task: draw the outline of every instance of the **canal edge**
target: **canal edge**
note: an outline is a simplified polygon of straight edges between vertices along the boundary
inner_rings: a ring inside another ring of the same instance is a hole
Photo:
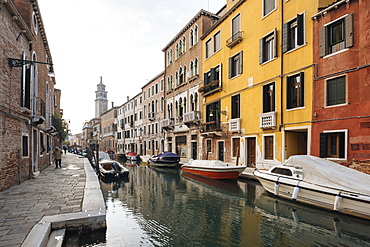
[[[63,214],[48,216],[44,216],[32,229],[21,246],[24,247],[29,246],[40,247],[47,246],[50,241],[56,242],[54,239],[49,239],[52,235],[56,239],[52,232],[57,231],[62,233],[57,241],[60,247],[63,242],[65,234],[65,229],[93,231],[104,229],[106,229],[106,216],[105,203],[98,176],[92,167],[89,161],[85,157],[84,162],[84,168],[86,176],[83,201],[82,202],[82,212]]]

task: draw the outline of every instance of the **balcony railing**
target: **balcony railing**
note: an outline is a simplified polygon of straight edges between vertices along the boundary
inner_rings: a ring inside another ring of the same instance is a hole
[[[222,89],[222,84],[220,80],[215,80],[210,83],[207,84],[202,87],[200,87],[198,91],[204,95],[202,96],[206,96],[211,94],[217,91],[221,91]]]
[[[260,118],[260,128],[263,129],[275,129],[276,127],[276,112],[269,112],[267,113],[259,114]]]
[[[190,111],[192,112],[185,113],[183,118],[183,122],[186,124],[187,123],[191,123],[197,121],[201,119],[201,116],[200,111]]]
[[[150,121],[153,121],[155,118],[155,113],[154,112],[150,112],[149,114],[148,112],[148,117]]]
[[[226,41],[226,46],[230,48],[241,42],[243,39],[243,33],[244,32],[240,31],[236,33],[230,38]]]
[[[34,115],[32,118],[32,122],[35,124],[42,124],[45,120],[46,110],[46,106],[44,100],[38,97],[35,97],[34,100],[35,100],[34,104],[34,108],[33,111]]]
[[[169,119],[164,119],[161,121],[161,125],[163,129],[166,129],[173,128],[174,124],[174,119],[172,118],[167,118]]]
[[[221,131],[221,123],[219,122],[213,121],[211,122],[207,122],[202,124],[203,128],[203,132],[210,132]]]
[[[229,131],[232,132],[237,132],[241,130],[241,126],[240,128],[241,123],[241,119],[239,118],[233,118],[235,119],[230,119],[229,122]]]

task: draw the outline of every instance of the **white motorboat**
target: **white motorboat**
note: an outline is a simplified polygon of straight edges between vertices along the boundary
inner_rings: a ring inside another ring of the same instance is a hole
[[[107,153],[101,152],[99,152],[99,173],[101,177],[107,179],[118,178],[127,177],[129,173],[129,170],[120,163],[114,160],[111,160]]]
[[[244,170],[245,170],[246,166],[236,166],[232,164],[218,160],[190,160],[189,163],[182,165],[181,168],[184,172],[196,175],[210,178],[215,179],[225,179],[232,180],[237,179]]]
[[[282,165],[273,166],[270,170],[255,170],[254,175],[268,192],[280,197],[316,206],[330,210],[367,219],[370,219],[370,175],[363,173],[328,160],[308,155],[296,155],[291,157]]]

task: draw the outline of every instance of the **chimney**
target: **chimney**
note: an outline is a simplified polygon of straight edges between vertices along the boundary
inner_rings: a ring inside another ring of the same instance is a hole
[[[112,108],[114,108],[114,102],[110,102],[112,103]]]
[[[127,101],[129,101],[129,96],[127,96]]]

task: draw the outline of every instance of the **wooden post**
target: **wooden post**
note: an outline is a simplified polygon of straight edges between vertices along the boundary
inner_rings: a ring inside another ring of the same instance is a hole
[[[239,155],[239,146],[237,149],[236,165],[237,167],[238,165],[240,153]]]

